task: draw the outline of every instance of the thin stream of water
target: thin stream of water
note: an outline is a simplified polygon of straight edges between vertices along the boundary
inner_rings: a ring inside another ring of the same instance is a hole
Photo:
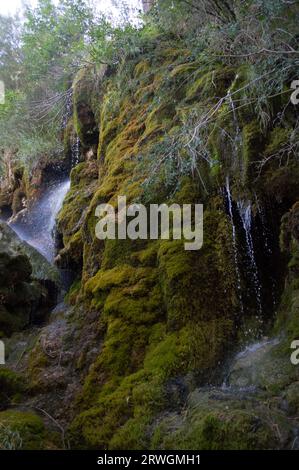
[[[250,261],[251,272],[257,301],[258,313],[261,317],[262,313],[262,306],[261,293],[262,289],[257,265],[256,260],[254,247],[252,235],[252,210],[250,202],[238,201],[237,205],[240,216],[245,234],[246,246],[247,251]]]
[[[238,251],[236,231],[236,227],[234,222],[233,211],[233,206],[232,197],[230,189],[230,181],[228,175],[226,178],[226,192],[228,204],[228,208],[230,220],[231,221],[232,233],[233,249],[235,269],[236,273],[237,287],[240,305],[241,313],[244,313],[244,308],[243,304],[242,295],[241,276],[238,263]]]
[[[28,212],[23,220],[16,222],[12,222],[10,225],[20,238],[24,240],[38,250],[49,262],[53,262],[55,254],[55,250],[53,233],[55,226],[57,216],[62,206],[65,197],[70,187],[70,180],[66,178],[66,180],[54,183],[44,193],[40,200],[38,200]]]

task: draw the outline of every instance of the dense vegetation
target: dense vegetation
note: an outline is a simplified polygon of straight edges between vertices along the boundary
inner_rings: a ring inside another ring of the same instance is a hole
[[[7,409],[0,414],[5,430],[0,446],[21,447],[19,437],[25,433],[23,448],[36,446],[36,434],[40,434],[39,448],[64,447],[114,449],[201,449],[297,448],[299,371],[289,361],[290,342],[298,337],[298,289],[299,109],[290,101],[292,80],[298,79],[298,4],[281,0],[250,0],[229,2],[184,0],[157,0],[138,27],[126,20],[116,27],[95,15],[83,1],[62,0],[56,8],[49,0],[40,0],[37,9],[25,11],[25,22],[18,25],[17,19],[2,18],[1,40],[7,52],[0,56],[6,75],[7,101],[0,109],[0,131],[3,160],[3,183],[0,206],[17,217],[24,197],[30,206],[33,182],[39,187],[36,168],[43,174],[59,162],[66,173],[71,167],[71,187],[57,221],[58,252],[55,263],[62,269],[72,269],[74,280],[65,300],[44,328],[29,334],[28,347],[18,362],[12,353],[9,367],[0,376],[9,392],[8,404],[20,405],[21,412]],[[98,240],[95,235],[95,207],[104,201],[116,205],[117,196],[125,194],[130,202],[204,203],[204,246],[199,252],[186,252],[179,240]],[[229,372],[229,390],[220,387],[227,373],[226,366],[236,352],[265,335],[277,338]],[[14,333],[10,339],[11,350],[22,333],[23,325],[3,330],[3,336]],[[52,425],[21,409],[25,406],[52,416]],[[80,163],[72,166],[73,148],[80,138]],[[20,389],[19,372],[26,383]],[[8,35],[12,24],[16,34]]]

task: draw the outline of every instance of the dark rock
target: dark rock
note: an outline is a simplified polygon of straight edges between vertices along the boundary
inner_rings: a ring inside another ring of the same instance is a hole
[[[10,227],[1,222],[0,227],[0,331],[2,335],[8,336],[16,331],[20,331],[32,322],[40,323],[44,320],[49,308],[53,306],[56,300],[59,286],[58,272],[36,250],[20,240]]]

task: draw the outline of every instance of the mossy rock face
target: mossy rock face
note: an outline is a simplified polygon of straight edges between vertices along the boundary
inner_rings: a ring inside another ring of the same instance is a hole
[[[221,98],[226,95],[227,91],[233,82],[236,74],[233,67],[226,67],[218,66],[211,70],[204,69],[199,65],[195,73],[194,71],[189,78],[186,93],[186,101],[193,103],[215,96]]]
[[[56,268],[52,265],[35,249],[24,241],[20,239],[17,235],[7,224],[0,222],[0,252],[8,253],[12,256],[23,255],[28,257],[31,265],[32,277],[40,281],[49,281],[58,286],[60,281],[59,273]]]
[[[276,322],[276,331],[282,329],[286,332],[285,344],[285,348],[290,347],[291,341],[299,339],[299,284],[298,282],[299,270],[299,204],[297,201],[285,215],[282,218],[280,238],[280,242],[281,250],[286,254],[288,262],[288,276],[285,290],[283,294],[281,303]]]
[[[284,348],[285,342],[276,338],[275,339],[262,341],[256,344],[252,351],[244,351],[242,355],[236,359],[227,379],[227,383],[233,387],[248,388],[252,387],[272,392],[276,392],[284,390],[290,383],[299,379],[299,372],[295,366],[290,362],[290,348]]]
[[[27,412],[9,410],[7,411],[0,412],[0,449],[5,450],[36,450],[45,448],[45,428],[42,420],[35,414]]]
[[[100,94],[95,85],[98,81],[99,77],[103,77],[106,71],[106,66],[97,71],[92,67],[86,67],[78,72],[73,84],[73,104],[74,110],[73,121],[73,125],[77,135],[79,136],[81,144],[86,148],[98,143],[99,130],[98,132],[98,110],[96,104],[98,105],[100,97]]]
[[[96,187],[98,175],[98,167],[95,161],[80,162],[71,172],[71,188],[64,201],[63,206],[57,217],[57,228],[58,236],[62,241],[58,255],[56,259],[56,264],[61,268],[65,268],[72,269],[76,272],[80,272],[82,268],[83,246],[83,239],[82,226],[87,215],[87,210]]]
[[[0,253],[1,281],[0,293],[1,297],[0,314],[0,324],[1,330],[8,334],[23,328],[29,323],[30,319],[31,308],[34,302],[38,302],[41,292],[30,286],[32,269],[28,258],[24,255],[20,255],[12,257],[5,253]]]
[[[146,428],[159,410],[175,401],[174,395],[170,401],[168,393],[168,381],[174,376],[181,377],[178,382],[184,384],[184,377],[189,371],[197,374],[203,379],[218,363],[225,348],[229,347],[233,337],[234,317],[228,313],[234,311],[235,294],[234,289],[234,271],[232,267],[226,228],[228,222],[226,216],[218,220],[219,213],[212,209],[206,213],[206,229],[211,235],[217,233],[216,241],[211,237],[204,252],[193,255],[185,251],[182,242],[174,241],[147,242],[145,247],[129,240],[125,244],[120,240],[105,242],[102,257],[102,268],[84,284],[84,298],[92,308],[100,312],[98,327],[105,333],[103,346],[86,379],[78,401],[79,407],[87,409],[76,417],[70,428],[70,437],[75,446],[120,448],[131,445],[139,449],[146,446]],[[206,302],[206,294],[210,300],[215,290],[214,276],[219,276],[219,286],[225,284],[224,291],[218,295],[224,301],[213,305]],[[211,255],[209,249],[213,245],[215,249],[215,259]],[[130,443],[125,444],[126,433],[130,433]],[[194,300],[190,301],[189,289],[194,293]],[[146,410],[146,420],[140,410]],[[79,436],[83,436],[84,440],[79,444]],[[227,251],[223,248],[227,242]]]
[[[56,262],[63,268],[71,267],[77,274],[67,300],[76,305],[72,319],[76,338],[87,346],[76,358],[82,387],[75,400],[76,415],[67,429],[72,447],[100,449],[167,448],[246,449],[279,447],[276,434],[266,421],[266,412],[256,409],[251,399],[244,405],[242,397],[220,395],[218,400],[199,390],[198,411],[190,409],[186,423],[179,412],[193,388],[205,384],[220,385],[223,378],[219,371],[223,362],[235,352],[245,328],[256,322],[256,309],[249,306],[244,314],[240,304],[235,240],[227,201],[226,176],[230,177],[232,202],[237,221],[237,231],[245,237],[237,202],[250,201],[255,228],[259,203],[269,196],[274,211],[283,202],[283,213],[296,201],[298,164],[292,160],[290,166],[281,165],[270,155],[281,151],[289,137],[289,129],[277,127],[263,133],[253,106],[246,111],[236,106],[237,100],[247,100],[246,94],[236,91],[252,79],[252,68],[206,64],[205,58],[193,59],[179,39],[172,47],[161,38],[148,45],[141,59],[129,59],[108,75],[87,67],[80,71],[74,82],[74,115],[65,135],[69,146],[73,132],[80,137],[86,159],[71,171],[71,187],[58,218],[58,229],[62,245]],[[117,207],[117,197],[127,196],[127,203],[136,202],[178,204],[204,203],[204,242],[201,251],[187,252],[181,240],[98,240],[95,234],[97,205],[107,203]],[[275,381],[279,382],[278,393],[282,395],[297,377],[289,367],[282,371],[286,357],[286,341],[264,355],[265,362],[254,369],[243,363],[230,374],[233,385],[254,385],[270,396],[275,390]],[[297,223],[293,215],[284,217],[285,232],[282,238],[294,278],[298,275],[294,244]],[[186,135],[192,137],[197,122],[212,108],[216,110],[204,133],[195,134],[197,160],[195,169],[186,147]],[[297,295],[292,287],[292,306],[279,310],[280,326],[285,318],[288,338],[297,336]],[[46,356],[38,348],[29,365],[34,387],[40,391],[39,372],[49,366]],[[97,344],[90,353],[84,326],[87,317],[97,337]],[[296,408],[296,398],[289,389],[290,402]],[[97,160],[86,157],[91,148]],[[247,280],[241,279],[241,289]]]
[[[7,368],[0,366],[0,392],[1,408],[5,405],[9,404],[9,400],[13,400],[14,398],[18,398],[20,393],[24,392],[24,380],[22,376]]]
[[[13,216],[14,215],[15,215],[24,208],[24,200],[26,199],[26,195],[23,189],[22,188],[18,188],[18,190],[17,188],[13,194],[12,207]]]
[[[285,397],[288,412],[292,415],[298,415],[299,409],[299,381],[291,383],[287,389],[286,388],[284,399]]]
[[[298,368],[291,364],[289,348],[285,348],[284,338],[273,338],[264,340],[244,350],[233,359],[225,381],[225,386],[197,388],[190,394],[181,413],[166,412],[156,420],[152,428],[150,449],[168,449],[239,450],[293,448],[298,425]],[[269,410],[271,410],[271,420],[269,420]]]
[[[205,78],[202,89],[192,89],[186,78],[194,74],[200,77],[200,65],[182,61],[187,51],[168,70],[169,65],[177,55],[158,47],[163,58],[157,67],[154,57],[131,70],[132,76],[138,76],[138,90],[134,90],[134,100],[130,96],[130,92],[114,89],[121,75],[106,81],[103,87],[106,91],[100,104],[98,160],[99,176],[94,188],[86,178],[88,171],[87,163],[81,163],[72,171],[71,188],[59,217],[59,229],[63,234],[66,254],[71,253],[71,246],[78,246],[78,254],[83,249],[81,292],[78,298],[92,311],[98,312],[95,325],[102,337],[101,349],[84,381],[82,392],[78,396],[78,414],[70,426],[70,438],[74,446],[97,448],[144,448],[148,445],[147,428],[161,410],[168,406],[175,406],[176,396],[189,387],[185,378],[189,373],[202,381],[212,379],[211,371],[215,370],[225,351],[231,348],[238,305],[234,264],[231,248],[231,231],[221,198],[211,198],[205,213],[205,239],[203,249],[195,253],[186,252],[182,243],[175,240],[166,241],[97,240],[95,236],[95,208],[101,203],[117,204],[117,195],[127,195],[127,201],[143,200],[160,203],[170,201],[163,173],[158,182],[152,185],[145,196],[144,181],[148,159],[153,147],[159,151],[159,144],[166,132],[176,133],[186,116],[180,111],[179,102],[186,107],[186,101],[208,96],[213,76],[220,95],[226,93],[234,78],[233,69],[201,72]],[[184,175],[179,181],[178,188],[170,200],[181,204],[199,202],[203,192],[200,182]],[[92,74],[85,70],[75,85],[83,95],[83,77],[90,79]],[[179,384],[169,399],[170,384],[174,376]],[[82,201],[87,188],[94,192],[91,200]],[[81,216],[84,224],[78,235],[75,231]],[[155,68],[149,77],[149,67]],[[139,163],[143,157],[145,168]]]
[[[270,449],[277,448],[279,444],[275,431],[266,420],[266,410],[258,414],[255,409],[250,399],[244,400],[242,405],[235,399],[217,391],[197,393],[196,398],[193,396],[194,407],[187,408],[187,414],[184,420],[175,415],[164,418],[157,426],[152,436],[151,449],[166,449],[191,450],[195,449],[208,450],[241,450]],[[284,424],[288,432],[288,426],[286,421]]]
[[[36,250],[20,240],[14,232],[5,224],[1,222],[0,257],[0,329],[7,335],[11,335],[13,332],[21,330],[33,321],[39,322],[44,319],[49,309],[55,302],[59,284],[58,273]]]

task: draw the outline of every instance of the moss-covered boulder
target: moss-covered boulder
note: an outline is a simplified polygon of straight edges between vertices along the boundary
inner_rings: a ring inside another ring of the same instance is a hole
[[[254,398],[244,394],[240,400],[236,394],[213,389],[209,391],[197,390],[190,396],[184,417],[179,415],[171,414],[163,418],[157,423],[152,435],[151,448],[156,449],[173,449],[192,450],[196,449],[207,450],[241,450],[274,449],[282,445],[282,441],[287,442],[288,438],[291,433],[287,418],[281,419],[279,411],[273,412],[273,421],[278,420],[280,427],[283,421],[283,429],[279,438],[272,423],[267,420],[267,407],[255,408]]]
[[[24,328],[31,322],[43,320],[49,309],[55,302],[59,284],[59,280],[58,273],[36,250],[20,240],[16,234],[5,224],[1,222],[0,231],[0,326],[0,330],[2,334],[9,335]]]
[[[45,448],[45,428],[42,419],[35,414],[29,412],[8,410],[6,411],[0,412],[0,449],[5,450],[36,450]]]
[[[98,142],[99,131],[98,128],[98,110],[96,105],[99,97],[99,90],[100,80],[104,75],[106,71],[106,67],[101,65],[100,70],[96,70],[96,66],[87,66],[78,72],[73,83],[73,106],[74,110],[73,119],[73,125],[77,135],[78,135],[84,148],[89,148],[94,145],[96,146]]]
[[[15,399],[18,400],[20,395],[24,390],[25,386],[23,377],[19,374],[5,367],[0,366],[0,393],[1,409],[2,409],[11,402],[10,401]]]
[[[19,238],[12,228],[3,222],[0,222],[0,252],[7,253],[11,256],[22,255],[27,256],[30,261],[32,272],[32,276],[36,279],[42,281],[50,281],[58,285],[59,283],[59,273],[56,268],[47,261],[37,250],[27,243]]]

